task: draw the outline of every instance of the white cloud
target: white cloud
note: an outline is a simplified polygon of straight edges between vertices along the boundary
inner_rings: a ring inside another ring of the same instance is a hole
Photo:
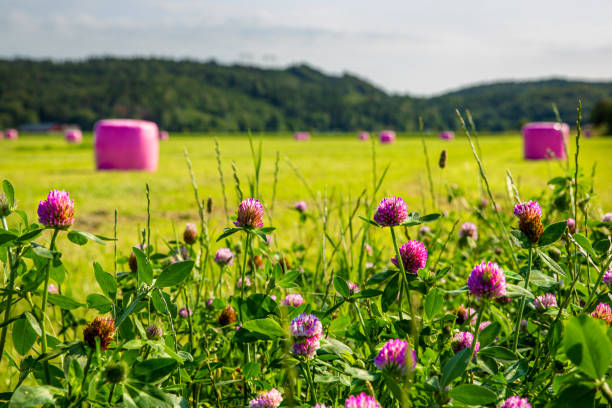
[[[383,0],[376,2],[365,0],[312,0],[308,2],[229,0],[129,0],[101,2],[92,0],[57,0],[51,3],[39,0],[0,5],[0,37],[9,40],[0,42],[0,55],[62,58],[106,54],[129,55],[151,55],[203,59],[214,58],[223,62],[244,62],[280,66],[304,61],[333,74],[348,71],[366,78],[390,91],[429,94],[471,83],[500,78],[527,78],[557,75],[586,78],[611,78],[608,67],[612,65],[612,27],[607,20],[612,13],[612,1],[545,1],[521,0],[505,3],[484,0],[412,2]]]

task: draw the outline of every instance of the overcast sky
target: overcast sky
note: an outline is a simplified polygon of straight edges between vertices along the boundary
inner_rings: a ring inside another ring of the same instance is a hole
[[[223,63],[235,62],[280,67],[300,62],[306,62],[328,73],[338,74],[347,71],[369,80],[389,91],[422,95],[433,94],[474,83],[503,79],[537,78],[554,76],[595,79],[612,79],[612,1],[526,0],[499,1],[491,0],[436,1],[336,0],[281,1],[271,0],[0,0],[0,56],[50,57],[60,59],[101,55],[187,57],[202,60],[214,58]]]

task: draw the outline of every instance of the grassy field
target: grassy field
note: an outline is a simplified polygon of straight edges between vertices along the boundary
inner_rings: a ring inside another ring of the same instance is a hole
[[[242,191],[248,196],[248,179],[253,173],[251,152],[245,135],[199,135],[194,134],[172,135],[170,141],[162,142],[159,169],[156,173],[134,172],[95,172],[91,134],[79,145],[68,145],[60,135],[22,135],[18,141],[0,141],[0,175],[13,183],[20,208],[35,218],[38,200],[43,199],[49,190],[55,188],[68,190],[75,201],[76,211],[75,228],[112,237],[114,209],[119,213],[119,247],[122,254],[127,254],[146,222],[145,183],[149,183],[151,190],[153,239],[159,244],[162,237],[173,236],[173,224],[180,235],[186,222],[197,222],[197,209],[183,153],[184,147],[188,150],[193,164],[202,200],[212,196],[215,205],[211,220],[211,236],[216,237],[226,224],[215,151],[214,136],[219,140],[230,215],[234,213],[238,202],[232,172],[232,162],[236,163]],[[261,173],[262,198],[268,208],[271,202],[276,154],[280,157],[274,225],[284,228],[276,236],[278,246],[283,247],[283,234],[296,234],[298,218],[291,208],[297,200],[305,199],[313,208],[312,200],[288,163],[287,158],[297,167],[315,193],[323,195],[326,188],[331,200],[358,196],[364,188],[372,186],[372,144],[358,140],[353,134],[317,136],[306,142],[296,142],[288,135],[263,135],[263,161]],[[544,189],[547,180],[561,174],[560,163],[553,161],[526,161],[522,159],[522,141],[517,134],[503,135],[485,135],[480,138],[483,160],[493,189],[506,209],[509,205],[504,188],[506,168],[511,171],[523,197],[530,198]],[[378,175],[389,162],[390,169],[378,197],[400,194],[412,209],[421,212],[423,208],[423,195],[426,194],[427,210],[431,211],[421,139],[415,136],[400,135],[396,144],[388,145],[376,144],[376,162]],[[443,205],[447,185],[456,185],[465,192],[467,200],[473,203],[480,197],[477,166],[466,138],[461,137],[449,142],[430,137],[427,142],[437,196]],[[599,195],[597,205],[605,212],[611,210],[612,189],[608,183],[612,175],[612,138],[584,139],[580,149],[582,165],[588,177],[596,161],[595,190]],[[65,251],[64,262],[73,277],[84,277],[91,268],[92,259],[106,259],[108,269],[112,264],[112,244],[104,247],[90,243],[81,251],[70,251],[71,244],[63,239],[59,247]],[[71,288],[77,297],[96,283],[77,279],[78,284]],[[443,170],[438,169],[438,158],[442,148],[448,151],[447,167]]]

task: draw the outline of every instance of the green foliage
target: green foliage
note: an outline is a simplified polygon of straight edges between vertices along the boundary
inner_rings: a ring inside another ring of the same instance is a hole
[[[590,197],[596,197],[587,176],[581,175],[576,191],[580,209],[576,233],[567,233],[568,207],[559,207],[556,198],[575,186],[570,176],[558,176],[538,197],[547,229],[535,249],[515,230],[508,243],[503,230],[517,223],[511,212],[519,187],[510,185],[512,199],[499,199],[497,211],[454,188],[449,203],[436,203],[421,217],[412,205],[405,223],[394,230],[400,243],[417,238],[426,245],[428,260],[419,273],[402,276],[389,259],[395,254],[387,233],[368,221],[373,215],[384,175],[370,178],[378,185],[353,197],[351,185],[324,189],[300,177],[307,191],[291,190],[312,197],[307,212],[271,215],[264,149],[252,139],[246,160],[252,160],[254,174],[243,175],[245,165],[235,165],[249,191],[264,203],[265,228],[232,229],[230,217],[220,216],[222,206],[205,213],[194,178],[197,202],[189,216],[201,215],[198,240],[187,244],[178,231],[157,230],[161,224],[169,224],[166,206],[155,199],[165,195],[182,205],[180,198],[147,187],[147,229],[139,227],[136,239],[111,240],[85,231],[41,229],[22,212],[9,213],[8,226],[0,228],[0,268],[12,282],[0,291],[1,330],[9,336],[0,355],[7,388],[2,397],[12,405],[161,407],[192,406],[244,407],[259,394],[276,387],[283,395],[283,406],[313,407],[317,402],[339,407],[348,396],[365,392],[375,397],[382,407],[419,407],[500,406],[510,395],[529,397],[532,407],[604,407],[612,400],[609,367],[612,360],[612,333],[603,304],[590,316],[599,302],[610,303],[610,289],[600,281],[610,261],[610,223],[591,221],[599,217]],[[495,261],[506,275],[506,296],[483,301],[471,294],[466,283],[473,266],[483,261]],[[385,365],[379,351],[406,345],[407,360]],[[456,224],[469,220],[478,226],[478,237],[467,242],[456,235]],[[228,247],[234,255],[232,264],[214,264],[215,250]],[[77,201],[76,225],[88,225],[87,204],[82,198]],[[296,318],[304,313],[318,317],[319,323],[300,332]],[[547,293],[556,296],[557,305],[542,309],[534,299]],[[34,208],[19,190],[13,193],[24,208]],[[123,218],[145,219],[138,208]],[[237,287],[239,276],[251,280],[248,286]],[[472,356],[468,335],[477,346]],[[90,241],[108,245],[83,246]],[[332,173],[346,168],[329,166]],[[338,154],[348,154],[339,144]],[[405,166],[396,175],[407,174]],[[413,368],[412,349],[417,357]],[[117,229],[131,229],[132,223]],[[174,177],[171,184],[181,188]],[[278,221],[285,216],[293,222]]]
[[[306,65],[293,66],[283,70],[264,69],[240,65],[224,66],[214,62],[178,61],[160,59],[92,58],[82,61],[59,62],[24,60],[0,60],[0,83],[6,84],[0,90],[0,127],[4,128],[27,123],[50,122],[73,123],[90,130],[96,120],[108,117],[124,117],[153,120],[163,129],[174,131],[219,131],[344,130],[394,128],[400,130],[417,130],[419,114],[427,127],[433,129],[456,128],[455,107],[469,107],[480,130],[494,131],[517,129],[527,121],[556,120],[550,104],[554,100],[564,121],[575,117],[576,94],[583,100],[583,117],[591,115],[594,123],[609,124],[610,99],[612,95],[612,85],[608,83],[569,81],[557,79],[527,82],[504,82],[475,86],[430,98],[390,95],[361,79],[348,74],[337,76],[326,75]]]
[[[608,370],[609,365],[612,358],[612,344],[602,323],[588,316],[582,315],[576,317],[572,317],[566,324],[564,342],[564,350],[569,359],[583,371],[592,378],[597,380],[601,379]]]
[[[454,399],[462,403],[469,405],[485,405],[494,402],[497,397],[495,393],[489,389],[475,384],[462,384],[450,390],[449,395]]]

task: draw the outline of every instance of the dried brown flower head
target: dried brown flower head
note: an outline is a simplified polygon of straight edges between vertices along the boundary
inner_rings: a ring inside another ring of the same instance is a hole
[[[100,346],[101,350],[107,350],[113,338],[114,333],[116,329],[113,318],[104,316],[97,316],[92,322],[88,323],[83,332],[84,341],[87,342],[90,347],[95,348],[96,346],[96,338],[98,338],[100,342]]]

